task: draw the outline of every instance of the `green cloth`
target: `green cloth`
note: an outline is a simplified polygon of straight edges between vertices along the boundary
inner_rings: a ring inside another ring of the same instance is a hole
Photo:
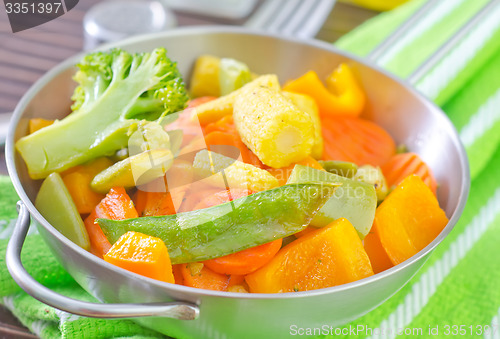
[[[446,338],[454,333],[465,338],[479,337],[496,338],[500,337],[500,252],[497,247],[500,242],[500,22],[500,4],[485,21],[437,66],[417,84],[417,88],[440,105],[456,127],[466,148],[470,164],[472,181],[470,195],[462,217],[451,233],[436,249],[428,261],[409,283],[382,305],[364,316],[343,327],[347,329],[359,328],[356,338],[372,337],[394,338],[397,334],[407,337],[429,337],[429,325],[435,338]],[[439,4],[458,4],[454,9],[439,13],[440,20],[415,34],[406,37],[406,45],[378,63],[401,77],[408,76],[441,44],[462,24],[487,2],[486,0],[472,1],[444,1]],[[413,1],[392,11],[380,15],[339,40],[336,46],[362,56],[366,55],[375,47],[396,27],[421,5],[424,1]],[[462,67],[455,68],[457,56],[465,58],[464,47],[469,47],[470,57]],[[432,90],[432,85],[440,84],[442,79],[446,79],[438,92]],[[485,33],[490,37],[480,43]]]
[[[442,107],[456,126],[465,145],[471,164],[472,184],[469,200],[462,217],[452,232],[436,249],[428,261],[410,282],[386,302],[366,315],[343,327],[360,331],[352,338],[375,337],[395,337],[397,333],[414,332],[409,337],[429,337],[429,325],[433,330],[436,338],[445,338],[462,329],[462,338],[478,337],[493,338],[500,335],[500,252],[497,247],[500,242],[500,181],[498,176],[500,164],[500,24],[491,19],[485,21],[452,53],[416,86]],[[35,333],[44,338],[69,338],[156,337],[160,336],[127,320],[106,320],[77,317],[55,310],[36,301],[21,291],[8,275],[4,261],[6,240],[0,240],[0,297],[19,319]],[[487,1],[448,0],[440,2],[439,7],[411,32],[379,62],[383,67],[403,77],[407,76]],[[65,295],[85,300],[92,300],[56,262],[38,235],[29,235],[23,253],[23,260],[28,270],[38,281]],[[338,41],[336,46],[364,57],[422,4],[423,0],[415,0],[392,11],[382,14],[364,24]],[[0,238],[6,238],[16,216],[15,207],[16,196],[7,178],[0,176]],[[500,11],[498,7],[490,16],[497,20]]]
[[[0,201],[0,301],[26,326],[34,333],[43,338],[51,339],[64,338],[164,338],[160,333],[142,327],[130,320],[109,320],[80,317],[56,310],[34,299],[21,290],[9,275],[5,261],[5,254],[8,238],[12,233],[17,215],[16,210],[16,201],[19,200],[8,177],[0,176],[0,191],[2,195]],[[59,293],[78,300],[96,302],[98,301],[81,288],[56,260],[41,237],[32,227],[23,247],[22,261],[27,270],[37,281]]]

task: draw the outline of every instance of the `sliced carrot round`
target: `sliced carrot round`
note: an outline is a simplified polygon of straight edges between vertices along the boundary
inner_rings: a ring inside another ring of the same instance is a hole
[[[236,275],[245,275],[255,271],[271,260],[281,247],[282,243],[282,239],[278,239],[271,242],[228,255],[221,257],[205,261],[204,264],[209,268],[215,272],[223,274]]]
[[[436,196],[437,185],[436,181],[430,168],[417,154],[410,152],[407,153],[403,153],[392,156],[388,162],[384,164],[381,168],[389,186],[389,187],[396,186],[407,177],[412,174],[418,175]]]
[[[352,162],[358,165],[363,165],[367,164],[375,166],[380,166],[387,162],[396,152],[396,146],[394,141],[387,131],[375,123],[361,118],[339,117],[337,118],[326,118],[322,120],[322,131],[325,142],[323,156],[324,160],[336,160]]]

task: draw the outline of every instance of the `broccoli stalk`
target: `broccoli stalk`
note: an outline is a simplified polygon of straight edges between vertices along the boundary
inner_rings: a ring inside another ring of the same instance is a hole
[[[111,155],[118,150],[127,146],[129,133],[147,120],[154,120],[163,115],[183,110],[188,99],[182,78],[175,64],[167,57],[165,49],[159,48],[149,53],[133,54],[117,49],[107,52],[96,52],[88,55],[77,65],[79,69],[73,78],[79,83],[72,97],[74,101],[71,114],[54,124],[22,138],[16,144],[16,148],[26,162],[30,176],[34,179],[44,178],[53,172],[59,172],[101,156]]]

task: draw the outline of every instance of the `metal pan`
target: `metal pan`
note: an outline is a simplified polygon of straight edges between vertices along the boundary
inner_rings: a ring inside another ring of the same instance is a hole
[[[289,336],[291,326],[304,327],[338,326],[359,317],[379,305],[402,287],[425,262],[434,248],[445,238],[455,225],[464,207],[470,182],[466,155],[453,126],[441,110],[401,80],[357,57],[341,51],[329,44],[316,41],[303,41],[230,27],[196,27],[134,38],[114,45],[130,51],[147,51],[159,46],[167,47],[171,58],[177,61],[182,73],[188,77],[195,58],[202,54],[211,54],[239,59],[246,62],[255,73],[277,73],[282,81],[299,76],[311,68],[323,77],[341,62],[347,62],[354,67],[368,96],[368,105],[363,115],[387,129],[397,142],[406,144],[409,149],[419,154],[431,167],[439,183],[438,198],[450,221],[440,235],[424,249],[408,260],[380,274],[348,284],[314,291],[278,294],[250,294],[228,293],[197,289],[165,283],[140,276],[111,265],[76,246],[50,225],[36,209],[33,203],[40,184],[30,179],[23,161],[14,149],[15,142],[27,133],[28,119],[35,117],[50,119],[63,117],[69,110],[71,94],[75,86],[72,80],[73,66],[81,56],[69,59],[42,77],[24,96],[15,110],[6,145],[8,170],[21,200],[19,221],[7,252],[7,263],[13,277],[27,292],[43,302],[71,313],[96,317],[135,317],[136,322],[171,336],[186,338],[279,338]],[[101,301],[113,305],[84,303],[58,295],[37,283],[26,273],[20,262],[19,255],[29,224],[29,215],[56,257],[81,286]]]

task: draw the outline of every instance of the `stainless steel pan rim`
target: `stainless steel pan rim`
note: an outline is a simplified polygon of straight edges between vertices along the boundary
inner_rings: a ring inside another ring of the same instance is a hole
[[[215,296],[225,298],[254,299],[283,299],[302,298],[340,292],[348,289],[365,285],[384,278],[411,265],[425,256],[437,246],[451,231],[457,222],[465,206],[470,186],[470,180],[469,167],[465,150],[453,125],[444,113],[433,103],[413,88],[403,80],[355,55],[338,49],[331,44],[315,40],[305,40],[299,39],[301,43],[329,51],[341,55],[372,68],[404,86],[417,97],[424,101],[434,113],[438,114],[443,129],[447,131],[459,152],[463,174],[461,178],[462,187],[458,203],[445,228],[430,244],[406,261],[387,270],[370,277],[347,284],[316,290],[275,294],[264,294],[258,293],[246,294],[205,290],[161,282],[135,274],[110,264],[98,258],[71,242],[46,221],[31,202],[21,184],[14,159],[15,155],[14,133],[23,112],[35,94],[56,76],[74,65],[81,57],[83,53],[77,55],[63,62],[47,73],[35,83],[21,99],[14,112],[11,122],[11,127],[7,136],[6,151],[6,160],[9,173],[16,191],[32,216],[54,237],[94,263],[127,276],[139,279],[167,290],[188,293],[195,296]],[[145,35],[128,39],[121,42],[100,46],[100,50],[116,47],[125,48],[138,42],[167,37],[198,34],[217,33],[259,36],[275,38],[296,43],[298,39],[232,26],[198,26],[177,29],[165,32]]]

